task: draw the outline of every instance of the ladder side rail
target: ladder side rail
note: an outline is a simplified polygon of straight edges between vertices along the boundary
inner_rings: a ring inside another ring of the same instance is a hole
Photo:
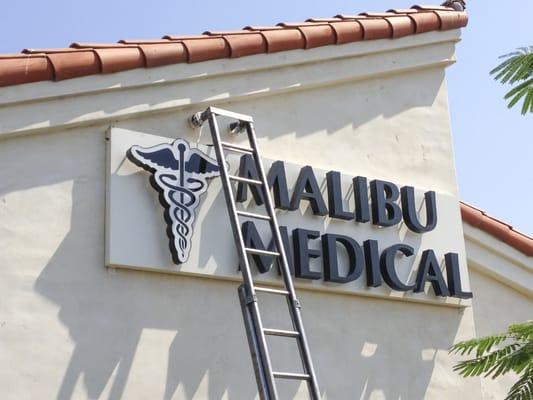
[[[268,388],[269,386],[266,380],[267,375],[264,369],[264,366],[261,360],[259,341],[257,337],[257,329],[255,325],[253,316],[247,304],[247,299],[246,286],[242,283],[238,289],[239,298],[247,337],[253,363],[255,376],[260,398],[262,400],[268,400],[273,397],[269,395]]]
[[[274,377],[272,367],[264,333],[261,319],[259,315],[259,310],[248,258],[245,249],[245,242],[239,224],[236,205],[222,147],[217,123],[215,113],[211,112],[208,119],[214,146],[220,170],[220,176],[222,180],[222,185],[227,208],[234,237],[241,264],[241,270],[248,293],[247,305],[251,308],[251,313],[254,314],[257,325],[254,324],[258,341],[258,346],[263,362],[263,367],[268,377],[266,390],[268,390],[269,396],[266,400],[277,400],[278,396],[274,382]]]
[[[270,224],[276,247],[280,255],[282,275],[286,288],[289,293],[289,308],[296,331],[300,332],[299,347],[303,360],[305,372],[309,374],[312,378],[307,382],[311,393],[312,400],[319,400],[320,396],[320,392],[310,353],[310,351],[305,331],[301,314],[300,305],[296,303],[297,299],[296,294],[283,243],[280,233],[279,226],[271,198],[267,180],[263,164],[259,152],[253,122],[248,122],[246,125],[247,134],[252,148],[256,156],[255,161],[260,180],[263,182],[263,188],[264,204],[271,219]]]

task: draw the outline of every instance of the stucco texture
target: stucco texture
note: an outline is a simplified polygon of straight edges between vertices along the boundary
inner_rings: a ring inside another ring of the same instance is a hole
[[[40,113],[30,114],[32,104],[15,104],[8,123],[3,126],[13,131],[31,124],[19,120],[25,116],[40,130],[2,140],[0,151],[0,396],[4,400],[45,399],[254,399],[257,391],[237,296],[237,282],[109,268],[105,268],[105,134],[110,124],[137,131],[196,140],[198,134],[187,126],[187,118],[196,108],[142,112],[113,122],[89,120],[89,116],[112,114],[137,98],[114,92],[104,103],[88,95],[83,109],[72,109],[74,102],[53,98]],[[255,116],[265,157],[384,179],[457,195],[443,67],[435,67],[394,73],[378,78],[361,78],[329,86],[317,84],[304,90],[279,90],[276,95],[228,101],[218,105]],[[457,359],[448,355],[448,349],[454,342],[499,328],[512,319],[525,319],[531,303],[477,277],[471,287],[481,294],[470,308],[436,306],[308,291],[300,291],[304,320],[324,399],[481,399],[490,386],[481,386],[480,379],[463,379],[451,370]],[[269,297],[260,303],[268,327],[286,328],[289,316]],[[272,354],[275,368],[293,370],[295,348],[273,339]],[[306,391],[295,383],[281,386],[281,399],[306,399]],[[335,65],[316,65],[297,79],[306,80],[322,75],[335,76]],[[172,94],[177,98],[193,97],[207,83],[196,83]],[[298,76],[300,69],[289,67],[284,71],[268,71],[274,87],[287,74]],[[143,88],[147,96],[161,96],[165,89],[157,86]],[[513,318],[496,320],[491,313],[505,314],[512,303]],[[508,302],[491,302],[493,291],[501,291]],[[209,88],[213,99],[222,91],[223,81]],[[408,59],[409,52],[384,61],[401,63]],[[257,82],[247,75],[238,85],[245,86]],[[454,46],[440,45],[448,56]],[[454,234],[463,234],[460,225]]]
[[[104,132],[100,127],[46,135],[11,139],[4,142],[0,151],[2,192],[0,233],[4,247],[0,255],[3,277],[1,281],[1,386],[6,399],[29,399],[40,393],[45,398],[110,398],[239,399],[254,398],[256,390],[234,283],[104,268]],[[324,397],[330,399],[366,398],[370,399],[391,398],[459,398],[466,393],[475,399],[480,383],[458,379],[452,371],[446,348],[457,339],[467,337],[473,328],[470,309],[457,309],[307,292],[301,292],[305,321]],[[291,362],[287,350],[282,346],[273,356],[279,366]],[[272,307],[271,321],[279,326],[287,320]],[[296,388],[287,387],[282,398],[293,398]],[[270,304],[267,300],[264,309],[267,317]]]

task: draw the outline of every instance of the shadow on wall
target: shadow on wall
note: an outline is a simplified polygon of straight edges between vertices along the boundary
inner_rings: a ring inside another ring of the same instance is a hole
[[[245,339],[241,329],[227,332],[227,324],[241,328],[240,312],[236,296],[226,296],[227,292],[235,293],[233,285],[220,285],[205,280],[200,283],[193,279],[136,272],[108,270],[104,269],[103,236],[104,189],[102,185],[103,168],[98,166],[100,182],[85,178],[83,172],[73,178],[71,229],[40,275],[35,285],[37,292],[60,306],[59,319],[68,329],[75,346],[57,394],[57,399],[71,399],[81,380],[89,399],[101,398],[118,399],[125,397],[125,389],[128,382],[135,388],[147,388],[147,393],[154,393],[150,389],[159,374],[167,375],[165,388],[157,387],[155,393],[164,393],[163,398],[172,399],[180,385],[185,398],[193,398],[205,376],[209,376],[205,398],[220,399],[226,393],[231,398],[253,398],[255,391],[252,371],[248,371],[249,360],[246,353],[226,355],[221,349],[240,348]],[[164,330],[175,333],[175,338],[168,344],[168,359],[158,360],[156,365],[138,366],[146,382],[128,381],[144,329]],[[226,372],[226,362],[245,376]],[[218,306],[219,315],[212,315],[213,304]],[[95,172],[85,171],[91,175]]]
[[[23,157],[13,160],[10,170],[19,172],[21,179],[8,187],[10,192],[69,180],[73,180],[71,225],[69,232],[43,269],[35,284],[38,293],[59,306],[59,319],[69,332],[74,349],[62,381],[58,382],[57,399],[64,400],[72,398],[82,384],[88,398],[129,399],[128,388],[145,391],[155,398],[159,392],[163,398],[251,399],[257,394],[236,293],[236,284],[139,272],[106,270],[104,266],[104,230],[105,186],[104,133],[95,131],[82,134],[67,132],[33,138],[12,139],[24,143],[34,140],[31,168]],[[446,349],[453,343],[462,315],[457,310],[306,292],[302,292],[306,325],[322,389],[329,399],[345,399],[348,392],[356,398],[368,399],[372,393],[380,392],[388,399],[421,399],[426,392],[434,366],[434,357],[424,357],[425,353]],[[144,330],[168,331],[174,336],[172,342],[160,344],[168,347],[166,361],[150,359],[153,363],[135,363],[136,353],[143,347],[142,336]],[[414,96],[394,110],[379,108],[379,100],[373,103],[376,107],[372,115],[352,113],[339,116],[337,126],[321,126],[319,115],[312,116],[318,127],[333,130],[351,120],[355,127],[374,116],[400,112],[410,107],[424,106]],[[165,135],[160,130],[145,128],[145,121],[128,121],[125,127]],[[296,387],[283,393],[283,399],[296,396]],[[294,125],[302,116],[284,114],[278,118],[291,118]],[[406,319],[406,313],[417,312],[415,319]],[[272,356],[285,358],[279,351]],[[64,149],[73,150],[65,157]],[[60,160],[54,165],[49,159]]]
[[[218,107],[253,116],[258,137],[269,135],[280,136],[287,134],[293,135],[298,139],[323,130],[330,134],[349,126],[357,133],[358,128],[377,118],[389,119],[407,110],[422,107],[430,107],[434,105],[445,78],[445,71],[439,67],[403,73],[400,79],[396,76],[379,77],[361,81],[340,83],[333,86],[290,92],[273,96],[267,95],[241,101],[231,101],[223,103],[215,103]],[[179,111],[180,120],[172,119],[170,126],[162,126],[161,115],[148,116],[142,119],[130,119],[121,122],[119,127],[152,134],[168,136],[168,128],[172,132],[187,132],[187,140],[196,141],[200,133],[189,126],[187,118],[194,112],[203,110],[205,106],[195,106]],[[208,141],[209,135],[207,124],[204,124],[201,135],[202,141]],[[295,112],[294,105],[302,102],[305,112]],[[190,98],[191,103],[205,104],[205,100]],[[269,88],[259,87],[254,92],[263,93]],[[115,112],[114,108],[105,108],[106,113]],[[301,82],[295,82],[289,87],[298,87]],[[269,127],[268,132],[261,127]],[[229,97],[234,93],[228,92]],[[159,104],[155,102],[149,105]]]

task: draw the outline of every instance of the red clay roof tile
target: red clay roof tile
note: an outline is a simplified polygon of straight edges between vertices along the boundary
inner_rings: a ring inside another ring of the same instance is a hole
[[[295,24],[291,24],[283,23],[278,25],[280,26],[289,28],[293,27],[299,30],[302,34],[304,36],[306,49],[328,45],[336,44],[336,34],[334,29],[327,23],[317,22],[318,23],[308,22],[305,23]]]
[[[280,30],[284,29],[280,26],[278,25],[274,26],[246,26],[242,29],[248,31],[265,31],[276,30]]]
[[[461,213],[463,221],[475,227],[484,231],[526,255],[526,256],[533,257],[533,238],[515,230],[513,227],[488,215],[483,211],[477,208],[463,202],[461,202]]]
[[[438,15],[432,12],[418,12],[416,13],[408,14],[409,18],[413,20],[415,24],[415,33],[423,33],[432,31],[440,29],[441,24],[440,19]]]
[[[411,9],[421,10],[425,11],[430,10],[451,11],[454,11],[454,9],[449,7],[433,5],[415,5],[411,7],[413,8]]]
[[[24,54],[43,54],[60,53],[75,52],[79,51],[78,49],[68,48],[63,48],[43,49],[39,49],[27,48],[22,50],[23,55]]]
[[[202,39],[206,38],[206,35],[204,34],[200,34],[202,35],[166,35],[161,39],[177,41],[182,40]]]
[[[355,21],[343,21],[339,22],[331,22],[330,24],[335,31],[337,40],[337,44],[341,44],[363,40],[363,30],[362,26],[359,22]]]
[[[330,18],[310,18],[305,21],[307,22],[311,22],[326,23],[342,21],[342,19],[341,18],[337,18],[334,17]]]
[[[386,12],[389,12],[397,14],[411,14],[416,13],[419,11],[415,9],[391,9]]]
[[[77,77],[98,74],[101,69],[100,61],[96,54],[93,50],[87,50],[85,51],[80,51],[60,53],[48,53],[47,55],[55,71],[55,80],[60,80],[69,79]]]
[[[354,20],[364,18],[366,18],[366,16],[360,15],[362,14],[356,15],[338,14],[334,17],[343,20]]]
[[[181,40],[180,41],[186,48],[188,55],[188,62],[191,63],[230,57],[230,48],[226,41],[221,37],[215,37],[206,35],[202,38],[193,38]]]
[[[416,26],[413,20],[408,16],[395,15],[392,17],[386,17],[385,19],[391,26],[393,34],[392,33],[392,38],[397,38],[406,36],[414,34],[416,31]]]
[[[464,12],[452,11],[439,11],[437,10],[433,13],[437,14],[441,22],[440,30],[448,30],[460,27],[466,26],[468,20]]]
[[[41,81],[54,80],[55,76],[53,67],[46,54],[28,55],[21,54],[12,56],[0,57],[0,86],[4,86],[20,84]]]
[[[223,36],[230,48],[230,56],[233,58],[246,56],[263,53],[267,53],[267,43],[264,37],[259,33],[249,32],[246,34],[231,34]]]
[[[138,44],[144,56],[147,68],[153,67],[187,62],[187,51],[182,43],[154,43]]]
[[[149,44],[161,44],[168,43],[171,41],[167,39],[154,39],[150,40],[146,39],[135,40],[131,39],[125,40],[127,39],[122,39],[117,42],[120,44],[132,45]]]
[[[75,42],[70,45],[71,50],[72,49],[85,49],[118,48],[137,48],[136,44],[126,44],[120,41],[116,43],[107,43],[103,44],[93,43],[87,43]]]
[[[248,27],[248,30],[260,32],[265,39],[267,44],[267,52],[269,53],[292,50],[299,49],[303,49],[305,46],[305,39],[302,33],[298,29],[292,28],[285,28],[278,26],[277,29],[258,29],[254,27]]]
[[[438,30],[456,29],[466,26],[468,18],[465,12],[442,6],[413,6],[410,10],[395,9],[382,13],[364,13],[360,15],[340,15],[330,18],[312,18],[303,23],[264,27],[247,27],[240,31],[220,32],[207,32],[203,35],[183,36],[168,35],[156,40],[122,40],[115,44],[91,44],[73,43],[69,49],[25,49],[24,54],[0,56],[0,86],[6,86],[41,81],[66,79],[95,74],[115,72],[138,68],[152,67],[180,63],[191,63],[217,59],[241,57],[250,55],[309,48],[367,40],[404,37],[408,35]]]
[[[391,26],[386,19],[382,18],[366,18],[364,19],[358,19],[358,22],[362,25],[364,34],[364,40],[371,40],[380,39],[391,38],[393,33]]]
[[[375,12],[364,12],[359,14],[360,16],[364,16],[374,18],[383,18],[391,16],[395,16],[398,15],[392,12],[377,13]]]
[[[258,54],[267,52],[266,42],[261,33],[248,30],[240,30],[236,31],[216,31],[218,32],[208,31],[204,32],[204,35],[216,36],[221,37],[226,41],[230,49],[230,57],[235,58],[250,55]]]
[[[129,47],[121,48],[116,48],[96,48],[93,50],[98,56],[100,60],[102,73],[109,73],[144,67],[145,65],[144,57],[139,48],[133,48]]]

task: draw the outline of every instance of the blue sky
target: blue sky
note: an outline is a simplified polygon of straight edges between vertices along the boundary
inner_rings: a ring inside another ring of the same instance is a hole
[[[461,198],[466,201],[513,225],[518,229],[533,236],[533,115],[521,116],[518,110],[508,110],[503,98],[506,88],[491,79],[488,73],[499,62],[498,57],[518,47],[532,45],[531,16],[533,12],[533,0],[507,0],[499,6],[493,2],[473,0],[468,2],[470,21],[457,48],[457,64],[448,69],[448,83],[456,160]],[[311,0],[269,1],[208,0],[198,1],[151,1],[97,0],[89,1],[32,0],[23,2],[5,1],[0,19],[0,53],[15,53],[24,48],[66,47],[72,42],[115,42],[120,39],[158,38],[166,34],[194,34],[209,30],[230,30],[249,25],[270,25],[279,22],[302,21],[309,17],[331,16],[340,13],[352,14],[364,11],[383,11],[389,8],[405,8],[413,5],[405,0],[346,1],[342,0],[315,1]]]

